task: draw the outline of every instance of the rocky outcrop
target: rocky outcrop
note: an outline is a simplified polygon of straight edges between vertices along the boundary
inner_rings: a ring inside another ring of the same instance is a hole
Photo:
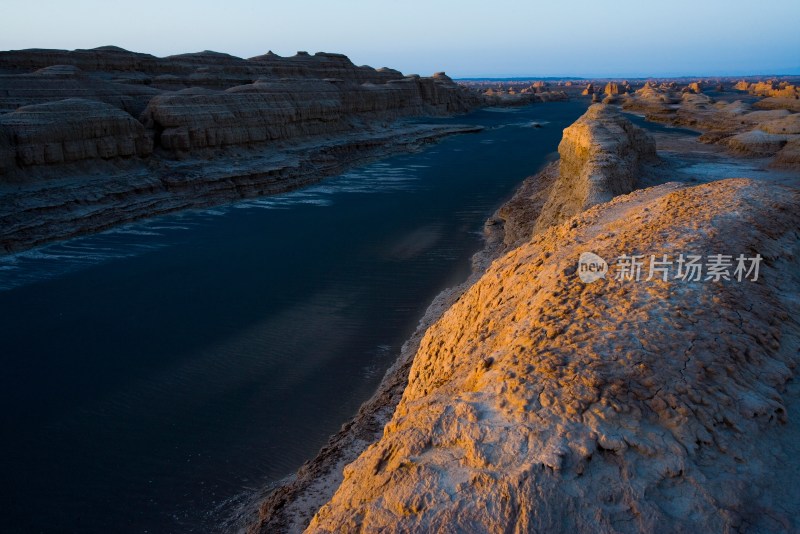
[[[790,138],[790,136],[779,134],[768,133],[759,129],[756,129],[735,135],[725,139],[725,143],[734,151],[746,156],[766,157],[773,156],[779,152],[786,144]]]
[[[689,92],[695,94],[699,94],[703,92],[703,83],[701,82],[691,82],[687,87],[687,92]]]
[[[626,90],[625,86],[620,84],[616,82],[608,82],[605,87],[603,93],[609,96],[624,94]]]
[[[800,87],[796,83],[796,77],[794,83],[786,80],[771,80],[750,82],[745,80],[742,80],[735,84],[734,89],[742,91],[746,91],[753,95],[766,97],[756,103],[756,107],[764,109],[784,109],[796,112],[800,112]]]
[[[512,89],[507,92],[501,92],[490,89],[482,94],[482,99],[485,105],[506,107],[521,106],[528,105],[534,103],[561,101],[566,101],[570,97],[563,91],[549,91],[537,92],[525,91],[518,93]]]
[[[796,298],[800,196],[796,190],[745,180],[726,180],[689,188],[673,183],[619,197],[539,234],[493,263],[484,276],[425,334],[411,368],[408,387],[381,439],[344,470],[344,482],[311,522],[308,532],[563,532],[567,531],[642,532],[684,532],[741,530],[792,531],[799,528],[796,450],[800,393],[793,382],[800,339]],[[760,280],[687,281],[659,278],[641,282],[615,280],[612,275],[588,285],[576,276],[578,256],[587,250],[609,260],[626,253],[762,254]]]
[[[757,102],[754,106],[762,109],[789,110],[793,112],[800,112],[800,97],[796,96],[791,98],[772,96],[763,99]]]
[[[776,155],[771,164],[773,167],[800,170],[800,136],[792,136]]]
[[[627,98],[622,104],[623,109],[630,111],[642,112],[651,117],[658,117],[664,114],[671,114],[673,104],[680,102],[680,98],[676,95],[672,89],[668,87],[660,88],[648,81],[643,87],[636,91],[631,98]]]
[[[717,101],[706,95],[687,92],[678,100],[669,88],[657,88],[649,84],[624,101],[622,108],[631,111],[644,112],[649,120],[692,128],[702,132],[701,141],[709,143],[717,143],[740,155],[765,158],[775,157],[773,166],[795,169],[794,147],[800,135],[800,114],[792,112],[792,107],[783,104],[772,106],[768,102],[779,97],[770,97],[751,104],[740,101],[729,102]],[[751,87],[747,82],[738,82],[736,88]],[[787,144],[788,148],[781,158],[776,157]]]
[[[138,84],[118,83],[96,76],[92,76],[76,67],[68,65],[54,65],[30,73],[18,74],[0,74],[0,113],[12,112],[20,107],[45,103],[68,98],[81,98],[95,100],[112,105],[136,117],[143,111],[150,99],[162,92],[152,87]]]
[[[613,108],[603,104],[596,104],[591,106],[583,116],[565,130],[559,148],[560,161],[559,176],[551,189],[535,226],[537,232],[561,222],[594,205],[611,200],[614,196],[631,192],[636,186],[642,166],[657,161],[654,141],[645,131],[635,126]]]

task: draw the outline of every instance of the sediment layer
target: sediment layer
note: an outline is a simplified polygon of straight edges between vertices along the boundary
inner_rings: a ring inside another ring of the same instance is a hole
[[[451,133],[470,131],[467,127],[447,128],[402,122],[404,118],[461,114],[483,103],[482,99],[439,72],[432,77],[404,76],[395,70],[357,67],[341,54],[299,54],[289,59],[270,54],[246,60],[212,52],[157,58],[112,47],[90,50],[33,50],[0,52],[0,242],[0,251],[11,252],[51,240],[96,230],[168,211],[283,191],[312,182],[365,158],[378,156],[382,146],[388,154]]]

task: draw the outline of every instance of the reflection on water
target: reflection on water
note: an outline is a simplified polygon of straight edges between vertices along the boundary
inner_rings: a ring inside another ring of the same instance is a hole
[[[486,132],[450,138],[423,152],[390,158],[293,193],[161,217],[0,259],[0,337],[3,341],[0,395],[4,433],[0,446],[5,531],[160,532],[212,531],[237,500],[292,473],[327,441],[370,395],[435,294],[467,276],[470,256],[479,246],[482,223],[524,177],[536,171],[557,146],[562,130],[583,112],[583,103],[554,103],[496,113],[490,110],[434,122],[483,124]]]

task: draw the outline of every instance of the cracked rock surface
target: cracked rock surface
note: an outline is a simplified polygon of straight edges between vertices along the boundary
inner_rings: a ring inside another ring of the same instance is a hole
[[[800,499],[797,413],[800,399],[793,378],[798,359],[798,239],[800,195],[796,189],[733,178],[693,187],[670,183],[615,198],[542,233],[500,258],[424,336],[410,372],[409,384],[382,438],[345,469],[345,478],[332,500],[317,513],[308,530],[312,532],[551,532],[562,531],[627,532],[721,532],[735,529],[770,532],[800,529],[797,510]],[[578,255],[587,250],[609,260],[621,254],[760,254],[764,257],[758,281],[617,281],[611,277],[586,285],[575,274]]]

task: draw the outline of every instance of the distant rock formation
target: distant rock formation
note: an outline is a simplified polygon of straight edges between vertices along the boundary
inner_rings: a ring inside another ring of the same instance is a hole
[[[413,363],[406,390],[381,439],[344,469],[344,482],[313,519],[307,532],[651,532],[792,531],[800,529],[800,488],[796,469],[800,392],[792,379],[799,362],[800,310],[793,294],[800,266],[796,230],[800,224],[800,195],[797,190],[734,178],[689,188],[673,183],[618,197],[533,237],[498,260],[425,335]],[[615,280],[613,275],[587,285],[576,274],[579,254],[588,250],[610,261],[622,254],[739,253],[763,255],[759,282],[655,280],[635,282]]]
[[[794,112],[794,99],[773,96],[765,98],[751,105],[740,101],[731,102],[717,101],[705,94],[697,94],[687,91],[678,99],[670,88],[656,88],[648,83],[623,103],[622,109],[645,112],[647,119],[696,129],[702,132],[701,141],[720,144],[726,146],[738,154],[757,157],[774,157],[772,166],[800,169],[796,147],[800,139],[800,113]],[[755,86],[762,88],[769,84],[750,84],[746,82],[740,82],[735,85],[739,91],[745,86],[749,91]],[[788,86],[782,85],[781,92]]]
[[[136,141],[141,146],[149,145],[169,151],[262,143],[267,141],[336,132],[353,128],[347,118],[358,116],[360,120],[391,120],[402,116],[450,114],[467,111],[480,103],[479,99],[454,83],[442,72],[431,78],[405,77],[397,71],[354,66],[345,55],[324,53],[299,55],[287,59],[271,54],[247,60],[209,51],[161,58],[130,52],[112,46],[89,50],[29,50],[0,52],[0,114],[12,112],[0,124],[13,124],[13,131],[2,136],[14,142],[16,132],[26,129],[23,122],[28,119],[40,138],[50,131],[39,124],[59,124],[77,105],[72,99],[101,102],[109,106],[94,106],[88,117],[99,117],[104,112],[134,128],[132,121],[144,123],[149,141]],[[52,131],[61,139],[40,139],[48,147],[48,156],[19,158],[20,170],[33,164],[51,164],[74,160],[71,137],[61,129]],[[120,156],[148,156],[148,150],[130,150],[122,145]],[[29,146],[6,147],[4,152],[31,153]],[[99,157],[108,158],[113,151],[102,149]],[[110,109],[110,105],[128,115],[127,119]],[[15,170],[5,163],[6,174]],[[48,104],[34,109],[28,106]],[[85,134],[74,132],[79,138]]]
[[[758,103],[757,106],[765,109],[786,109],[800,113],[800,86],[784,81],[771,80],[763,81],[758,81],[753,83],[743,80],[734,85],[735,90],[746,91],[753,95],[766,97]]]
[[[643,130],[635,126],[614,109],[604,104],[595,104],[590,107],[585,114],[565,130],[559,146],[560,164],[559,177],[555,182],[543,207],[535,228],[539,231],[560,223],[594,205],[611,200],[614,196],[629,193],[635,189],[642,165],[657,161],[655,143],[652,137]]]
[[[582,94],[586,96],[595,94],[595,90],[594,85],[593,83],[589,83],[583,91]]]
[[[703,92],[703,83],[698,81],[694,82],[692,82],[686,87],[687,91],[692,93],[695,94],[699,94]]]
[[[487,103],[478,94],[456,84],[442,71],[431,77],[405,76],[393,69],[354,66],[345,55],[300,53],[287,59],[270,53],[249,60],[209,51],[158,58],[110,46],[91,50],[23,50],[0,53],[0,252],[18,250],[52,239],[66,237],[173,210],[288,190],[341,169],[361,155],[416,146],[451,132],[471,131],[475,128],[430,126],[396,123],[402,117],[442,116],[465,112]],[[235,150],[236,165],[223,165]]]
[[[624,84],[620,84],[616,82],[608,82],[605,87],[603,93],[610,96],[613,95],[618,95],[626,93],[626,88]]]
[[[541,87],[533,87],[534,83],[531,86],[520,89],[519,92],[513,86],[501,91],[490,88],[483,93],[485,104],[493,106],[524,106],[532,103],[543,102],[564,101],[569,99],[568,95],[563,91],[557,91],[545,90]]]
[[[265,79],[219,92],[189,90],[153,97],[141,117],[143,124],[154,134],[156,145],[170,151],[186,151],[224,146],[247,145],[351,130],[355,127],[348,119],[353,116],[363,120],[390,120],[413,115],[443,115],[469,111],[474,105],[445,74],[440,73],[434,78],[413,77],[390,81],[384,84],[367,84],[357,85],[339,80],[321,80],[305,79],[276,81]]]

